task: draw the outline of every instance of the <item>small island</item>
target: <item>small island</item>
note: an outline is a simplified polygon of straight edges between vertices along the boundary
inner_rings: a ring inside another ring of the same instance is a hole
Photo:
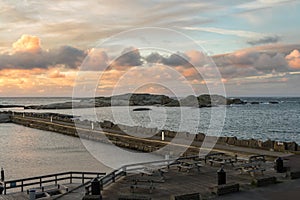
[[[195,96],[191,95],[181,99],[169,97],[165,95],[161,95],[141,93],[129,93],[108,97],[83,98],[76,102],[71,102],[57,103],[42,105],[36,105],[24,106],[25,109],[61,109],[84,108],[100,107],[123,106],[156,106],[175,107],[179,107],[183,106],[188,107],[200,107],[198,108],[207,107],[211,107],[223,105],[242,104],[246,103],[240,99],[234,98],[235,99],[225,97],[220,95],[214,95],[204,94],[199,96]]]

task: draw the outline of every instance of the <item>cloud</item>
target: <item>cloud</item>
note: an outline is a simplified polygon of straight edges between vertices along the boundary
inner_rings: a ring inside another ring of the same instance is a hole
[[[26,35],[22,35],[20,39],[13,43],[13,50],[16,52],[27,52],[36,53],[41,51],[40,40],[37,36]]]
[[[284,58],[288,59],[287,60],[287,63],[288,61],[290,67],[294,69],[300,69],[300,54],[299,50],[296,49],[294,50]]]
[[[115,60],[113,62],[111,65],[113,66],[111,67],[122,67],[139,66],[143,64],[142,58],[140,54],[139,50],[133,47],[129,47],[124,49],[119,57]]]
[[[65,78],[66,76],[66,75],[62,73],[57,69],[51,69],[50,71],[49,69],[48,76],[50,78]]]
[[[41,47],[39,38],[35,36],[24,35],[13,44],[12,53],[6,53],[0,54],[0,69],[23,69],[44,68],[48,68],[52,66],[59,65],[63,65],[67,68],[78,68],[86,54],[84,51],[70,46],[62,46],[56,49],[43,50]]]
[[[280,37],[278,36],[267,36],[265,37],[253,40],[251,40],[247,41],[248,44],[253,45],[260,45],[264,44],[277,43],[279,40],[280,42]]]

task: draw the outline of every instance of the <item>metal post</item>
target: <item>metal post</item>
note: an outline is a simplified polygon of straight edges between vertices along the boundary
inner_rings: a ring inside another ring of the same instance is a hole
[[[222,185],[226,184],[226,173],[223,168],[223,165],[220,170],[219,169],[217,173],[218,175],[218,185]]]
[[[0,183],[0,196],[2,194],[5,188],[4,184],[1,182]]]
[[[5,180],[5,176],[3,167],[1,167],[1,182],[4,182]]]
[[[96,178],[94,178],[91,183],[91,191],[92,195],[101,195],[100,187],[100,183],[98,179]]]

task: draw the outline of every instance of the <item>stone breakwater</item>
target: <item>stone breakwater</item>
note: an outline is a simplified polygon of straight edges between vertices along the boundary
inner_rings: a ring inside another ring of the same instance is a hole
[[[213,140],[217,140],[217,144],[227,146],[235,146],[274,151],[283,152],[293,152],[300,151],[298,144],[294,142],[281,142],[269,140],[265,141],[262,141],[254,139],[239,139],[236,137],[221,137],[207,136],[203,133],[199,133],[195,135],[185,132],[178,132],[166,130],[160,130],[156,128],[148,128],[136,126],[130,126],[118,124],[115,124],[109,121],[98,122],[94,122],[87,120],[74,119],[73,116],[60,114],[48,113],[31,113],[9,112],[0,112],[0,120],[3,122],[11,122],[33,128],[60,133],[68,135],[107,143],[107,138],[112,143],[118,146],[145,152],[152,152],[162,148],[167,144],[161,141],[161,137],[162,131],[164,132],[165,141],[170,141],[175,137],[188,140],[193,139],[191,146],[186,152],[186,155],[194,154],[199,152],[199,148],[204,140],[205,139],[209,138]],[[140,139],[142,138],[147,138],[147,140]]]

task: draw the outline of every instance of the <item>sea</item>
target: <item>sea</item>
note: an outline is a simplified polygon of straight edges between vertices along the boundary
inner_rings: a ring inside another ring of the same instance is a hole
[[[98,108],[51,110],[25,110],[18,108],[4,108],[0,110],[11,110],[19,112],[48,112],[68,114],[73,114],[78,118],[82,120],[87,119],[97,121],[101,121],[108,120],[118,124],[149,127],[161,129],[195,133],[201,132],[209,135],[226,136],[233,136],[243,139],[248,139],[252,138],[264,141],[269,139],[279,141],[296,142],[300,144],[300,97],[239,97],[249,104],[241,105],[221,106],[212,108],[166,107],[150,106],[148,111],[133,111],[134,107],[128,107],[124,106],[116,107],[102,107]],[[112,169],[89,153],[85,146],[80,139],[51,132],[33,129],[9,123],[0,123],[0,165],[5,169],[6,179],[13,179],[67,171],[99,171],[106,172]],[[19,105],[36,105],[72,101],[72,98],[30,98],[0,98],[0,105],[10,104]],[[112,155],[107,152],[108,159]]]

